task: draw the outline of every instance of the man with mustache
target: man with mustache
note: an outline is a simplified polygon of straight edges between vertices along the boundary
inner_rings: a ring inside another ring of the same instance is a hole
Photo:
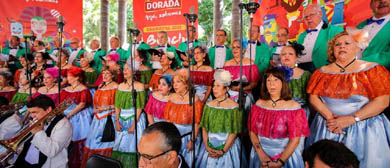
[[[370,5],[373,12],[373,17],[370,18],[364,21],[357,26],[358,29],[363,29],[367,31],[369,35],[369,44],[367,48],[365,48],[360,59],[368,61],[375,62],[379,64],[384,65],[388,70],[390,67],[390,21],[389,23],[390,17],[390,0],[371,0]]]
[[[298,60],[298,67],[305,70],[312,72],[316,69],[320,68],[328,63],[327,59],[328,59],[327,53],[328,45],[328,41],[332,39],[337,34],[343,31],[343,28],[336,26],[331,25],[322,21],[323,11],[322,13],[321,7],[317,4],[313,4],[305,8],[303,14],[303,20],[306,26],[308,27],[307,30],[300,34],[298,38],[297,42],[305,47],[303,54]]]

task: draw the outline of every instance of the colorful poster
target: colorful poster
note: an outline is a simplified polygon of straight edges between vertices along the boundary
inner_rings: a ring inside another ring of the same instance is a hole
[[[138,0],[133,2],[134,22],[143,33],[143,40],[147,43],[152,46],[158,45],[157,40],[157,32],[162,31],[167,31],[169,44],[173,45],[177,47],[180,43],[186,40],[186,22],[185,18],[182,14],[190,13],[190,8],[194,7],[196,15],[198,12],[198,0]],[[195,27],[197,27],[198,23],[197,20],[194,24]]]
[[[31,35],[33,33],[37,38],[46,42],[49,45],[53,37],[57,35],[57,27],[56,23],[60,15],[63,16],[65,22],[64,31],[64,39],[67,40],[73,37],[79,37],[82,41],[83,21],[83,14],[82,10],[83,0],[8,0],[2,0],[0,3],[0,41],[3,47],[7,45],[7,41],[12,34],[22,38],[27,35]]]
[[[370,8],[370,0],[298,0],[256,0],[261,5],[254,17],[254,25],[260,25],[262,30],[261,41],[267,43],[271,46],[277,44],[276,33],[279,27],[285,27],[289,29],[289,38],[292,40],[296,40],[299,34],[305,30],[306,26],[302,21],[303,15],[303,9],[309,4],[320,4],[323,14],[323,20],[328,23],[344,27],[355,26],[364,20],[372,16],[372,12]]]

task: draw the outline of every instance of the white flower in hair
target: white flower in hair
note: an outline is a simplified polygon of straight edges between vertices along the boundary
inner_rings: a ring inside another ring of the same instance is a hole
[[[351,27],[347,27],[346,30],[348,34],[352,36],[352,38],[356,41],[359,48],[364,49],[368,47],[369,43],[369,34],[366,30],[362,29],[358,29]]]
[[[166,54],[169,59],[173,59],[175,56],[173,52],[167,52]]]
[[[214,80],[218,81],[224,85],[225,86],[230,86],[232,80],[232,76],[229,71],[223,70],[224,69],[219,69],[215,71],[214,76]]]

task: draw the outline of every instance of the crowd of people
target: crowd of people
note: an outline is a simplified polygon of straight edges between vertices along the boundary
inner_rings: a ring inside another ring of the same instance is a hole
[[[142,41],[142,34],[137,35],[133,47],[124,50],[118,37],[110,38],[110,51],[101,50],[99,40],[89,41],[90,51],[83,49],[78,38],[70,39],[70,48],[61,48],[58,36],[53,38],[53,47],[47,48],[43,41],[35,40],[32,47],[24,48],[20,46],[20,40],[16,35],[9,38],[10,46],[3,48],[0,60],[0,101],[2,109],[26,102],[28,103],[14,113],[2,113],[0,119],[0,139],[14,138],[20,128],[43,118],[48,114],[62,112],[49,120],[46,125],[42,124],[32,130],[33,137],[28,139],[18,154],[5,161],[17,167],[85,167],[89,158],[95,153],[121,161],[123,167],[131,167],[137,164],[143,167],[192,167],[194,162],[196,167],[320,167],[324,165],[331,167],[387,167],[390,163],[390,123],[385,114],[390,102],[390,32],[390,0],[370,0],[373,17],[364,21],[356,28],[343,29],[320,20],[323,14],[319,5],[310,5],[303,11],[303,19],[308,28],[300,34],[297,42],[288,42],[288,28],[280,28],[277,33],[278,44],[271,47],[259,41],[260,27],[252,24],[249,30],[249,41],[233,39],[230,46],[226,46],[227,32],[222,29],[217,30],[215,46],[208,48],[196,39],[196,28],[190,25],[188,40],[181,43],[177,49],[168,43],[167,32],[157,32],[158,46],[152,47]],[[10,151],[3,147],[1,157],[8,155]],[[140,163],[134,163],[137,156]],[[194,95],[193,102],[189,96]]]

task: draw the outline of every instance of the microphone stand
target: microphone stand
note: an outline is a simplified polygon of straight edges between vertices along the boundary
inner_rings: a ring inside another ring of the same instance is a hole
[[[29,40],[34,41],[35,39],[34,34],[30,35],[32,36],[25,36],[26,40],[25,38],[25,50],[24,57],[26,61],[26,69],[25,73],[28,81],[29,81],[29,96],[31,99],[32,93],[32,70],[30,70],[29,65],[29,61],[27,57],[28,49],[28,39],[31,39]]]
[[[137,110],[136,105],[137,93],[134,87],[135,77],[134,78],[135,73],[134,68],[134,58],[136,50],[135,47],[133,51],[133,34],[134,34],[134,40],[136,40],[137,35],[140,33],[139,30],[135,29],[129,29],[130,43],[129,42],[131,51],[129,52],[131,52],[130,59],[130,63],[132,74],[131,80],[132,80],[131,86],[132,88],[132,96],[133,96],[132,100],[134,111],[135,116],[134,120],[135,128],[134,130],[135,134],[135,144],[136,153],[138,153],[138,149],[137,144],[138,144],[137,139],[138,141],[137,120]],[[138,157],[134,157],[136,158],[136,168],[138,168]]]
[[[191,164],[192,164],[192,168],[195,168],[196,159],[195,156],[195,144],[197,136],[196,138],[195,135],[195,92],[194,87],[192,87],[193,82],[192,81],[191,74],[191,70],[192,54],[194,54],[190,52],[189,43],[188,36],[189,38],[189,29],[188,31],[189,26],[188,23],[189,21],[193,23],[196,19],[196,17],[192,17],[187,14],[184,14],[184,15],[186,19],[186,28],[187,42],[186,40],[187,46],[187,50],[189,54],[189,58],[188,73],[188,79],[189,97],[189,103],[190,107],[192,107],[193,118],[192,119],[192,133],[191,137],[192,147],[193,153],[192,154],[193,160]]]
[[[61,61],[63,46],[62,41],[64,40],[62,39],[63,33],[64,23],[62,22],[57,22],[57,26],[59,35],[59,49],[57,53],[58,54],[57,58],[58,64],[59,65],[58,68],[59,69],[58,74],[57,80],[58,84],[58,102],[60,105],[61,101],[60,95],[61,89],[61,65],[62,67]]]

